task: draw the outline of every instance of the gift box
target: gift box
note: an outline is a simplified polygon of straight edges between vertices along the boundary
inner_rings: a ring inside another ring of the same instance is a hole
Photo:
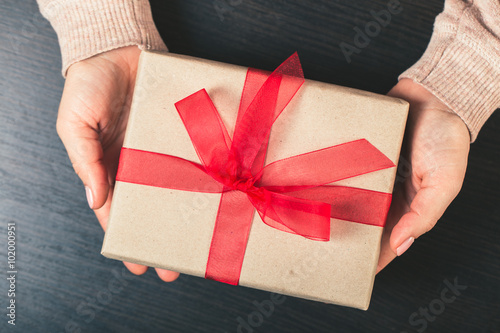
[[[175,271],[191,275],[292,296],[367,310],[369,304],[379,255],[382,232],[390,202],[409,104],[402,100],[345,87],[304,79],[296,53],[272,73],[177,54],[143,51],[140,58],[135,89],[120,161],[102,254],[106,257]]]

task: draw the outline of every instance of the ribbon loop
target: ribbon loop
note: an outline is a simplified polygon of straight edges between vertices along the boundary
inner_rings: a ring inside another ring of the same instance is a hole
[[[239,120],[235,127],[231,149],[236,159],[243,170],[251,170],[255,162],[261,163],[264,161],[256,157],[266,151],[260,149],[265,145],[266,147],[272,125],[277,118],[288,104],[304,82],[304,77],[297,53],[294,53],[273,72],[269,75],[245,110],[240,109]],[[254,83],[248,81],[254,80],[259,81],[259,75],[247,75],[245,86],[255,87]],[[249,92],[244,89],[243,95]],[[242,101],[250,98],[243,97]]]
[[[227,163],[229,159],[229,149],[228,144],[230,141],[228,133],[213,103],[205,89],[203,89],[174,104],[175,105],[190,137],[197,154],[206,169],[212,177],[222,182],[229,176],[225,172]]]

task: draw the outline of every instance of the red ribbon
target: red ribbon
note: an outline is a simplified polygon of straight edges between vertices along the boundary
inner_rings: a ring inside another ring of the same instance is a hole
[[[386,156],[364,139],[354,141],[295,156],[264,165],[270,131],[274,122],[304,82],[304,77],[296,52],[270,75],[254,69],[248,69],[232,140],[205,89],[201,90],[176,103],[177,110],[187,130],[201,162],[196,163],[174,156],[127,148],[122,148],[116,180],[126,182],[165,188],[208,193],[222,193],[208,259],[205,277],[234,285],[238,283],[253,215],[256,209],[264,223],[279,230],[300,235],[316,241],[328,241],[330,237],[330,217],[383,227],[391,201],[391,194],[343,186],[330,186],[325,184],[395,166]]]

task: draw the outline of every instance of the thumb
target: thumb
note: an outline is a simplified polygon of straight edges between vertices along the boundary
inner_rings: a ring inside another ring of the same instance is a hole
[[[108,196],[109,186],[107,170],[103,163],[103,152],[101,143],[98,132],[88,124],[80,121],[70,121],[61,116],[61,110],[55,127],[66,149],[71,162],[75,171],[84,184],[87,198],[90,208],[97,209],[103,206]]]
[[[458,193],[460,188],[453,185],[455,184],[442,185],[423,187],[419,189],[410,205],[410,211],[403,215],[399,221],[394,227],[391,233],[390,240],[390,246],[393,252],[400,256],[408,249],[416,238],[429,231],[433,228],[438,220],[444,213],[446,209]]]

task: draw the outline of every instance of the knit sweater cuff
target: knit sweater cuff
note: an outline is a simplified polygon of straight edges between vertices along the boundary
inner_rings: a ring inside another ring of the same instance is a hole
[[[409,78],[420,84],[436,96],[457,114],[465,123],[469,130],[472,143],[476,138],[479,131],[487,119],[500,105],[500,46],[500,42],[495,38],[486,38],[486,43],[484,36],[488,36],[488,32],[481,29],[475,31],[474,34],[483,34],[480,42],[466,31],[461,31],[460,23],[458,28],[452,28],[448,25],[440,25],[440,29],[434,31],[431,41],[426,51],[419,61],[409,69],[400,75],[399,79],[404,78]]]
[[[142,49],[160,50],[167,51],[166,47],[154,24],[148,0],[90,0],[78,1],[38,0],[42,15],[50,21],[58,36],[62,57],[62,74],[65,78],[68,67],[76,62],[93,56],[97,54],[124,46],[137,45]]]

